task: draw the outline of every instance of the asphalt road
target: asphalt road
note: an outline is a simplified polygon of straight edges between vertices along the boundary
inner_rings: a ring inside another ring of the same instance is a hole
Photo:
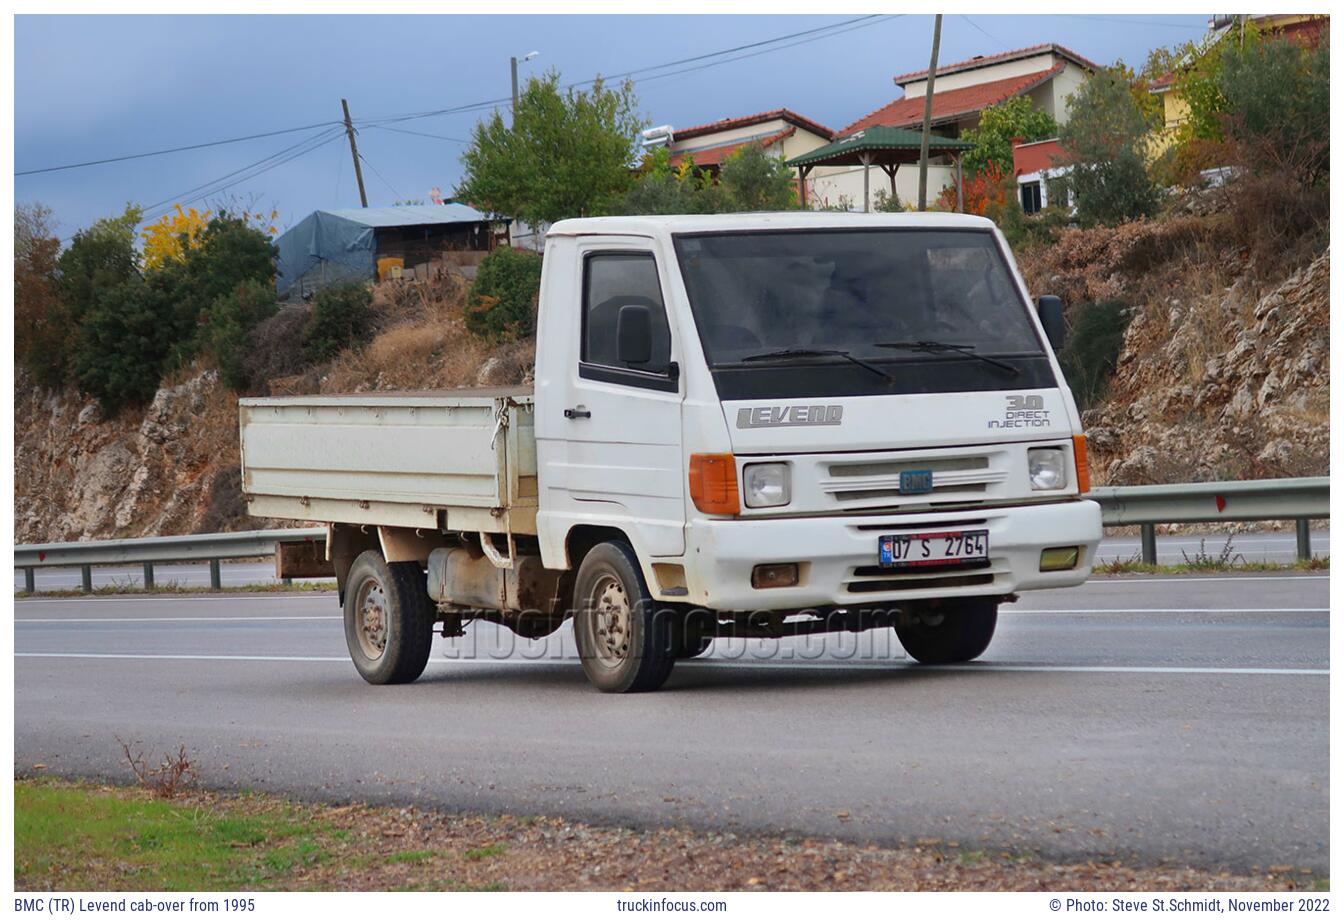
[[[356,799],[633,824],[682,824],[742,832],[780,832],[895,843],[937,838],[971,849],[1008,847],[1063,858],[1119,857],[1234,869],[1285,864],[1328,872],[1328,576],[1315,575],[1097,579],[1077,589],[1031,595],[1003,609],[997,638],[980,663],[934,670],[909,664],[890,631],[768,643],[716,642],[711,660],[680,663],[663,692],[622,697],[598,694],[584,680],[567,629],[549,641],[525,642],[484,623],[437,645],[427,674],[412,686],[371,688],[349,665],[333,596],[289,595],[21,600],[16,602],[15,770],[127,779],[118,737],[153,754],[187,744],[208,784],[339,800]]]
[[[1165,564],[1177,564],[1202,552],[1217,558],[1232,537],[1231,553],[1251,562],[1291,563],[1296,557],[1296,541],[1293,532],[1249,532],[1235,535],[1201,533],[1158,536],[1158,562]],[[273,562],[258,563],[225,563],[221,565],[221,583],[227,587],[275,583]],[[155,565],[155,580],[160,587],[172,584],[201,587],[209,584],[209,569],[207,563]],[[94,587],[139,586],[143,580],[141,566],[96,567],[92,572]],[[1140,551],[1139,536],[1112,536],[1102,541],[1098,558],[1102,561],[1138,559]],[[68,569],[37,569],[34,574],[38,591],[78,588],[81,583],[80,570]],[[1329,555],[1329,529],[1312,531],[1311,544],[1314,555]],[[24,578],[22,570],[15,570],[15,591],[24,590]]]

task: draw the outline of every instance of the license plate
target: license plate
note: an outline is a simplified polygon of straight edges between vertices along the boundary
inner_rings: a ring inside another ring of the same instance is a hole
[[[959,530],[883,536],[879,537],[879,561],[882,566],[896,568],[906,567],[960,565],[988,562],[989,546],[987,530]]]

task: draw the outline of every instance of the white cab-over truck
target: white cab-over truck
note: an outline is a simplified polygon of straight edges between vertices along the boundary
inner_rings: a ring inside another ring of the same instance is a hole
[[[1078,585],[1087,578],[1101,533],[1100,507],[1086,498],[1086,446],[1077,409],[1053,352],[1064,332],[1058,298],[1033,302],[1001,234],[988,220],[960,215],[799,213],[597,218],[560,221],[547,234],[537,328],[534,388],[255,398],[240,401],[244,492],[253,515],[329,523],[324,549],[279,548],[280,575],[335,571],[350,655],[363,678],[375,684],[413,681],[425,668],[434,632],[459,636],[467,620],[490,620],[531,639],[549,635],[572,616],[575,644],[589,680],[605,692],[649,690],[662,686],[677,659],[702,654],[715,637],[785,637],[830,631],[893,628],[912,659],[933,664],[971,660],[984,652],[995,630],[998,605],[1027,590]]]

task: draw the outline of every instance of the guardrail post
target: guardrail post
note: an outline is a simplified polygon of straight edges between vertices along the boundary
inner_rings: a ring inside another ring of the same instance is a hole
[[[1310,537],[1310,519],[1300,518],[1296,520],[1296,535],[1297,559],[1303,561],[1310,560],[1312,556]]]
[[[154,578],[154,567],[152,562],[147,562],[142,565],[143,579],[143,587],[148,590],[153,589],[155,585]]]
[[[1157,561],[1156,541],[1155,524],[1141,524],[1141,561],[1146,564],[1155,565]]]
[[[293,577],[284,577],[282,580],[282,584],[286,586],[292,586],[293,582]]]
[[[209,562],[210,578],[210,586],[212,590],[219,590],[221,587],[221,572],[219,559],[211,559]]]
[[[81,587],[83,593],[92,593],[93,589],[92,580],[91,565],[83,565],[81,568]]]
[[[35,593],[35,571],[33,567],[24,567],[24,574],[25,591],[28,593]]]

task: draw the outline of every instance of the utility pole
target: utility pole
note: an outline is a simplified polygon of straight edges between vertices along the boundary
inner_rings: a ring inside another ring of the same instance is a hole
[[[342,98],[341,102],[344,116],[344,123],[350,146],[354,165],[354,170],[359,190],[362,207],[367,209],[368,205],[354,130],[349,111],[347,100]]]
[[[935,20],[930,64],[926,81],[925,101],[920,156],[919,177],[918,210],[922,212],[927,210],[927,175],[931,124],[932,102],[934,91],[934,82],[939,50],[942,14],[935,14]]]
[[[512,98],[512,106],[511,113],[516,113],[518,102],[519,93],[518,88],[518,60],[516,56],[510,56],[511,66]]]

